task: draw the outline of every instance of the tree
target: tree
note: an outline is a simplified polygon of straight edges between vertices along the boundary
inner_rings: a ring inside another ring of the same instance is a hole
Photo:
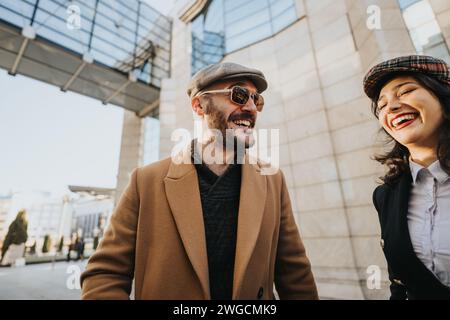
[[[10,224],[7,235],[6,235],[1,252],[2,256],[2,260],[7,251],[11,244],[19,245],[26,242],[28,238],[27,230],[28,224],[26,210],[22,209],[18,213],[14,221]]]
[[[42,253],[46,253],[50,251],[51,240],[49,235],[47,234],[46,236],[45,234],[44,241],[42,249]]]
[[[58,251],[59,253],[62,252],[64,244],[64,236],[61,236],[60,242],[58,247]]]

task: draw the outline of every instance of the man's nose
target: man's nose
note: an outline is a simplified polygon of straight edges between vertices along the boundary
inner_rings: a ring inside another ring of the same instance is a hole
[[[253,98],[250,97],[247,102],[241,109],[245,111],[252,112],[250,113],[255,113],[257,112],[257,108],[254,102]]]

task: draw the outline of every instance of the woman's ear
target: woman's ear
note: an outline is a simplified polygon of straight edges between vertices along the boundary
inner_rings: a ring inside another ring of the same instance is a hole
[[[194,112],[199,116],[203,116],[204,114],[204,110],[201,104],[200,98],[198,97],[194,97],[191,101],[191,106]]]

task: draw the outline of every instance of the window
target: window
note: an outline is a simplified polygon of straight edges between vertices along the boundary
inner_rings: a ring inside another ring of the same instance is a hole
[[[159,146],[160,130],[160,124],[158,119],[151,117],[146,117],[144,120],[144,134],[143,157],[143,165],[149,164],[158,160],[159,160],[159,150],[160,144]]]
[[[216,0],[211,2],[207,9],[194,20],[192,24],[192,72],[193,74],[205,66],[211,64],[215,63],[221,60],[224,54],[224,35],[223,12],[223,4],[222,0]]]
[[[202,13],[193,20],[192,25],[192,73],[194,73],[206,65],[218,62],[222,59],[225,54],[252,44],[275,34],[297,20],[297,15],[294,0],[212,0]]]
[[[398,0],[399,5],[406,25],[408,29],[417,53],[428,55],[443,59],[448,63],[450,63],[450,57],[448,48],[442,35],[441,30],[438,24],[431,6],[428,0]]]
[[[57,0],[38,1],[34,0],[0,0],[0,20],[13,24],[21,28],[31,23],[34,11],[36,13],[32,22],[38,36],[45,38],[81,55],[87,52],[91,53],[95,61],[124,72],[137,71],[138,79],[146,83],[159,86],[161,79],[169,76],[171,27],[171,21],[141,0],[113,0],[79,0],[75,1]],[[69,5],[76,5],[79,9],[80,25],[76,28],[67,28],[69,14],[67,10]]]

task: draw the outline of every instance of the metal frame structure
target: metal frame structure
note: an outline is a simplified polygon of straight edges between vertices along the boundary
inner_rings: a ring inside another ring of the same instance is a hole
[[[58,86],[64,92],[69,90],[98,99],[104,104],[111,103],[132,111],[141,116],[153,113],[148,107],[157,108],[159,104],[159,91],[162,79],[170,76],[170,50],[172,21],[139,0],[125,1],[115,0],[116,9],[109,0],[80,0],[69,3],[63,0],[6,0],[0,4],[0,67],[6,69],[10,75],[21,74]],[[69,5],[76,3],[81,7],[80,19],[84,22],[81,29],[73,31],[66,30],[66,16],[59,14]],[[122,22],[114,21],[113,14]],[[134,13],[127,16],[127,12]]]

